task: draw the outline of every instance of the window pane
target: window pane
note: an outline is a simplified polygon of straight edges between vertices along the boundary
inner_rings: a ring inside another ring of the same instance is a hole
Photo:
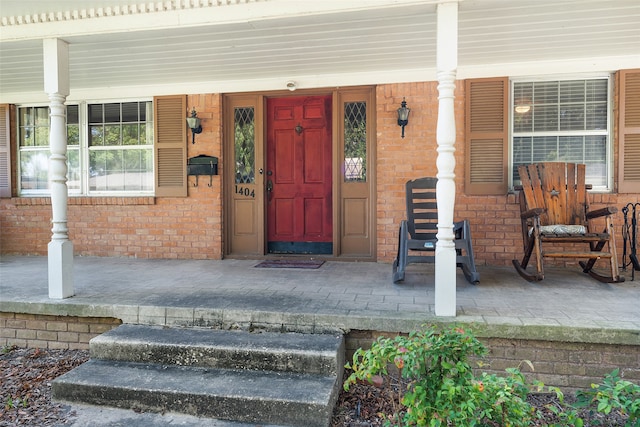
[[[357,181],[366,181],[366,149],[367,145],[366,106],[365,102],[344,103],[344,182]]]
[[[48,107],[36,107],[35,110],[35,125],[37,126],[48,127],[49,125],[49,111]]]
[[[560,112],[560,130],[585,130],[584,119],[584,104],[575,104],[573,105],[564,105]]]
[[[607,103],[605,102],[603,103],[597,102],[595,103],[587,104],[585,110],[585,119],[586,117],[585,128],[587,130],[607,130]]]
[[[604,186],[607,184],[606,179],[607,174],[606,165],[606,136],[586,136],[584,142],[585,151],[586,177],[587,182],[595,186]]]
[[[89,146],[100,146],[104,145],[104,131],[103,126],[99,125],[100,126],[89,126]]]
[[[584,136],[572,136],[570,137],[559,137],[559,160],[568,162],[579,163],[584,163]]]
[[[79,145],[79,126],[77,125],[68,125],[67,128],[67,145],[70,146],[75,146]]]
[[[585,100],[585,81],[564,81],[559,83],[560,96],[559,97],[562,103],[578,103],[583,104]]]
[[[543,104],[557,104],[558,100],[558,82],[539,82],[534,84],[534,102],[536,105]]]
[[[36,127],[35,130],[34,137],[35,135],[35,140],[34,145],[37,146],[44,147],[48,147],[49,145],[49,127]]]
[[[138,145],[140,141],[139,133],[138,130],[139,126],[136,122],[136,124],[122,124],[122,145]]]
[[[79,110],[78,105],[70,105],[66,107],[67,119],[66,117],[67,125],[72,124],[79,124]]]
[[[247,107],[243,108],[235,108],[234,119],[235,159],[236,166],[235,175],[235,183],[254,183],[255,179],[254,169],[255,165],[255,149],[254,126],[254,111],[253,107]]]
[[[514,107],[512,128],[513,132],[513,183],[517,184],[517,165],[535,162],[548,161],[564,161],[587,164],[587,183],[597,186],[606,186],[608,182],[607,176],[608,112],[608,79],[582,80],[514,83],[513,102]],[[531,101],[531,109],[527,108]],[[600,134],[593,135],[594,131]]]
[[[118,103],[114,104],[104,104],[104,123],[118,123],[121,121],[120,108],[121,104]]]
[[[116,146],[121,145],[121,128],[119,124],[117,125],[104,125],[104,145],[109,146]]]
[[[48,166],[49,150],[38,150],[24,151],[20,153],[20,176],[21,190],[44,190],[48,189]]]
[[[77,148],[67,150],[68,165],[67,182],[67,186],[70,191],[78,192],[81,188],[80,162],[79,158],[80,158],[79,152],[81,151]]]
[[[533,113],[534,131],[558,131],[558,105],[537,105],[533,107]]]
[[[558,161],[558,138],[554,136],[548,136],[546,137],[533,137],[532,142],[533,146],[531,162],[539,162]]]
[[[89,164],[90,174],[89,185],[90,191],[153,191],[153,163],[152,150],[148,148],[143,149],[91,150]]]
[[[22,147],[31,147],[35,145],[34,140],[35,142],[35,136],[34,127],[30,126],[20,127],[20,135],[19,139],[20,139],[19,145]]]
[[[122,122],[139,122],[138,113],[139,106],[137,102],[132,103],[122,103]]]
[[[89,123],[103,123],[103,108],[102,104],[90,104],[89,106],[88,104],[88,109]]]

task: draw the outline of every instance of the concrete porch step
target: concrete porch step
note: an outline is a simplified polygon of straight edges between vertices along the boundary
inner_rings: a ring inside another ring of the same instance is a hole
[[[216,330],[195,328],[172,328],[125,324],[92,339],[90,343],[90,357],[97,359],[118,360],[136,362],[233,369],[265,370],[326,375],[336,375],[344,369],[344,340],[342,335],[261,332],[257,333],[250,333],[242,331]]]
[[[172,412],[238,422],[308,427],[329,426],[334,406],[340,390],[344,363],[344,337],[340,335],[230,331],[193,328],[171,328],[135,325],[122,325],[90,341],[90,361],[56,379],[52,385],[53,399],[74,403],[105,406],[159,413]]]
[[[254,423],[264,423],[294,426],[325,427],[329,425],[337,393],[335,377],[283,372],[256,371],[200,368],[99,360],[91,360],[55,380],[53,384],[53,395],[56,400],[130,409],[146,412],[174,412],[211,418]]]

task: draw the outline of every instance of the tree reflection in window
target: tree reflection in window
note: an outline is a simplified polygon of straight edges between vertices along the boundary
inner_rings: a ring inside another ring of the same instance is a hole
[[[366,181],[366,139],[367,135],[366,128],[366,102],[349,102],[344,104],[344,182],[350,182],[357,181],[359,182]]]
[[[235,108],[234,126],[235,150],[235,162],[236,166],[235,173],[235,180],[236,184],[243,184],[254,183],[255,179],[254,169],[255,165],[254,109],[253,107]]]

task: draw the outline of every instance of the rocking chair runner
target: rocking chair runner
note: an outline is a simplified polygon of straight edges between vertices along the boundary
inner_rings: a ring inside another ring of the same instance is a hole
[[[579,263],[584,272],[598,280],[607,283],[623,282],[624,278],[619,275],[612,217],[618,210],[614,207],[607,207],[590,212],[585,181],[585,164],[553,162],[519,166],[518,170],[522,185],[520,192],[520,200],[524,255],[521,261],[513,259],[513,264],[520,275],[528,281],[544,280],[543,258],[564,258],[583,259]],[[588,251],[545,250],[552,244],[587,244]],[[611,276],[604,276],[593,271],[594,265],[599,258],[608,260]],[[605,224],[602,233],[594,232],[596,226],[593,221],[597,218],[602,218]],[[532,255],[536,255],[535,273],[528,273],[526,269]],[[606,244],[608,252],[603,251]]]
[[[404,280],[406,266],[410,263],[435,263],[435,257],[437,222],[437,214],[436,191],[437,178],[426,177],[406,182],[406,196],[407,218],[401,222],[399,234],[398,253],[393,263],[393,282],[397,283]],[[457,255],[456,260],[457,266],[461,268],[468,281],[473,284],[478,284],[480,277],[475,266],[472,247],[469,222],[465,220],[454,223],[455,246]],[[409,255],[409,250],[421,253],[432,253],[425,255]]]

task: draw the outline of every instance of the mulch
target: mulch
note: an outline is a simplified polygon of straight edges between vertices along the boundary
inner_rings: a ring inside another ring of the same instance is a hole
[[[85,350],[28,349],[13,347],[0,348],[0,427],[19,426],[32,426],[49,427],[73,424],[74,413],[65,406],[51,401],[51,384],[52,380],[88,360],[90,354]],[[378,427],[384,424],[383,414],[392,414],[399,406],[397,399],[398,384],[389,379],[380,387],[362,383],[353,385],[348,392],[341,392],[334,412],[331,427]],[[626,417],[615,411],[606,416],[583,410],[580,414],[585,421],[584,427],[596,426],[607,427],[624,426]],[[562,404],[552,395],[542,394],[530,396],[530,403],[545,414],[545,419],[536,426],[546,426],[558,421],[548,407],[552,405],[562,409]],[[571,402],[569,395],[566,401]]]
[[[80,365],[89,359],[89,351],[77,350],[28,349],[12,347],[0,348],[0,384],[2,384],[0,391],[0,427],[19,426],[39,426],[44,427],[68,424],[71,414],[61,405],[51,401],[51,381],[55,378]]]

